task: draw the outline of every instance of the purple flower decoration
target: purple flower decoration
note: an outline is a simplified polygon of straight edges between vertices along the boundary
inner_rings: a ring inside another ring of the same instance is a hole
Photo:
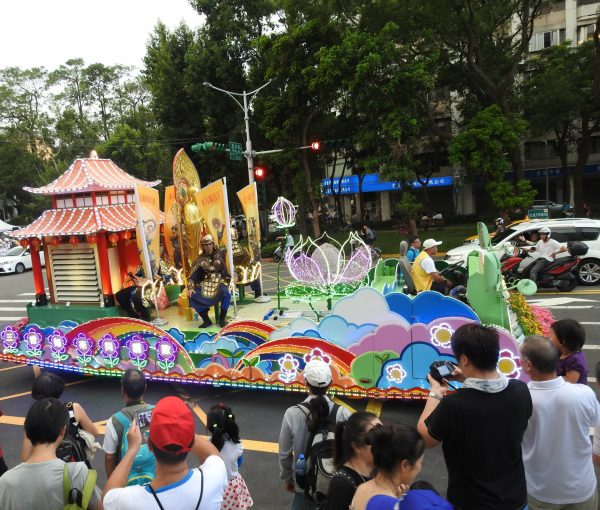
[[[4,328],[0,334],[0,338],[2,341],[2,346],[5,353],[17,354],[19,351],[19,334],[15,327],[9,325]]]
[[[90,363],[95,350],[95,344],[94,340],[88,337],[84,333],[79,333],[72,342],[73,347],[75,347],[78,359],[81,365],[85,365]]]
[[[65,361],[69,357],[66,353],[68,342],[66,336],[60,330],[56,330],[51,334],[49,335],[47,339],[52,351],[52,357],[57,361]]]
[[[283,197],[279,197],[272,207],[270,216],[277,224],[279,228],[286,229],[295,225],[296,210],[293,203]]]
[[[138,334],[131,337],[126,343],[130,359],[135,366],[141,370],[147,365],[148,361],[148,353],[149,345],[148,341],[143,338]]]
[[[26,330],[23,334],[23,340],[25,341],[27,349],[26,353],[30,356],[40,357],[43,352],[43,344],[44,336],[40,329],[34,326],[32,326]]]
[[[119,363],[120,359],[119,355],[120,353],[120,343],[112,334],[108,333],[99,340],[99,346],[101,355],[103,358],[106,365],[110,368],[112,368]]]
[[[166,337],[163,337],[155,343],[155,348],[157,356],[157,363],[162,369],[166,374],[170,368],[171,368],[175,365],[175,361],[178,353],[178,349],[176,345]]]

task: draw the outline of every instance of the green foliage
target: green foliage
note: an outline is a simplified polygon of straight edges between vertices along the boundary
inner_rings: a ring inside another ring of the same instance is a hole
[[[512,182],[503,180],[489,180],[486,184],[486,188],[490,194],[493,202],[499,210],[515,211],[517,209],[526,210],[532,205],[538,190],[532,188],[530,181],[525,180],[519,180],[516,184]]]

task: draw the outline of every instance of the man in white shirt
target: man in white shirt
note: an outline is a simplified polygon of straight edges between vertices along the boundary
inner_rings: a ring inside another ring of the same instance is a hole
[[[524,371],[532,380],[528,384],[533,404],[533,412],[522,442],[522,448],[528,492],[529,510],[557,510],[567,508],[575,510],[597,510],[597,483],[592,460],[592,446],[589,436],[590,427],[600,424],[600,406],[592,389],[586,385],[568,383],[561,377],[557,377],[556,371],[559,355],[557,349],[549,339],[539,336],[529,336],[521,346],[521,364]]]
[[[142,437],[136,420],[133,420],[127,435],[129,448],[110,476],[105,486],[103,503],[105,510],[133,510],[151,508],[190,510],[201,508],[203,510],[220,510],[224,492],[228,483],[225,465],[214,445],[195,433],[194,417],[191,411],[179,397],[169,396],[160,400],[153,410],[150,425],[148,445],[156,457],[156,476],[149,485],[137,485],[125,487],[133,462],[141,444]],[[187,455],[191,451],[197,456],[201,464],[199,468],[190,470],[187,465]]]
[[[428,290],[433,290],[445,294],[448,288],[452,285],[450,281],[441,275],[437,268],[435,267],[435,263],[432,257],[436,255],[438,250],[437,247],[443,243],[432,239],[427,239],[422,243],[423,251],[415,258],[411,268],[411,275],[417,292]]]
[[[539,230],[540,239],[537,243],[534,248],[539,255],[539,257],[530,269],[530,279],[536,282],[539,274],[552,262],[553,262],[557,254],[567,251],[567,247],[553,239],[551,239],[551,231],[549,227],[544,227]]]

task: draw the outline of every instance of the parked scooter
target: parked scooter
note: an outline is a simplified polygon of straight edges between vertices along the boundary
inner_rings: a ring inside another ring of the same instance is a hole
[[[580,262],[580,256],[585,255],[588,250],[588,246],[582,242],[576,241],[569,241],[567,245],[569,256],[556,259],[545,268],[538,276],[537,284],[538,288],[555,288],[561,291],[569,292],[575,289],[577,285],[577,269]],[[502,266],[501,271],[509,285],[519,279],[528,278],[528,270],[530,266],[521,273],[517,269],[525,257],[519,256],[513,256],[502,260]],[[521,252],[531,252],[533,248],[522,247]]]

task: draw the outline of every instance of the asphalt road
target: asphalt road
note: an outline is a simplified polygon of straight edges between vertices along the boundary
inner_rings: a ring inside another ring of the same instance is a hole
[[[203,433],[202,414],[198,409],[207,410],[215,403],[224,402],[233,407],[246,448],[244,464],[241,469],[255,502],[254,508],[269,510],[287,508],[289,497],[278,477],[277,440],[282,417],[286,408],[299,402],[304,397],[274,392],[255,392],[243,390],[231,390],[193,385],[179,385],[164,383],[151,383],[146,396],[146,401],[155,402],[164,396],[179,394],[197,404],[197,430]],[[29,393],[33,377],[31,368],[0,363],[0,407],[5,414],[0,419],[0,442],[9,466],[17,465],[23,435],[22,424],[31,400]],[[531,299],[550,308],[557,319],[571,317],[583,323],[587,333],[587,343],[584,350],[590,365],[590,374],[594,375],[595,364],[600,360],[600,287],[580,287],[570,293],[543,292],[538,294]],[[64,395],[66,401],[76,401],[83,405],[90,417],[102,427],[107,419],[122,406],[118,380],[62,374],[69,383]],[[23,275],[0,276],[0,327],[25,315],[25,304],[33,298],[33,285],[30,272]],[[384,422],[401,422],[416,425],[423,404],[418,402],[371,402],[364,400],[344,399],[342,401],[356,410],[368,409],[379,411]],[[440,447],[426,452],[423,470],[420,479],[428,480],[444,493],[447,481],[447,474]],[[265,288],[272,296],[275,286],[275,265],[266,265],[264,281]],[[100,487],[106,480],[103,464],[103,455],[98,452],[92,466],[98,470]],[[593,377],[590,386],[597,387]]]

